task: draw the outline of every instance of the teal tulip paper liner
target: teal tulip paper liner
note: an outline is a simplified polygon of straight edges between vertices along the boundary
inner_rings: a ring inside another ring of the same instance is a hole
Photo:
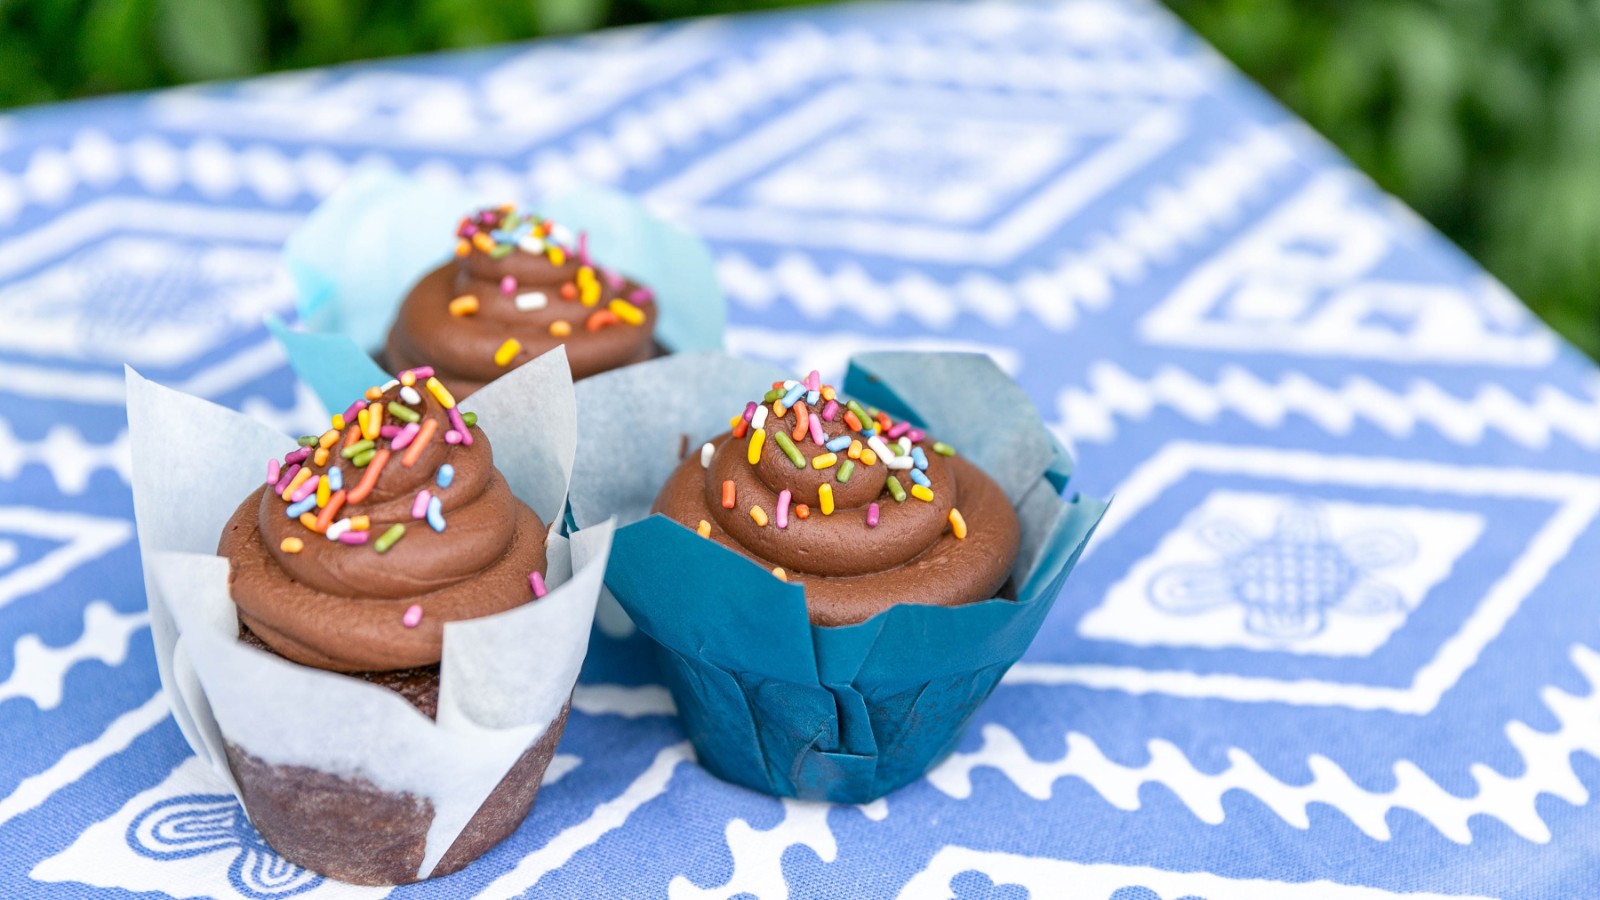
[[[678,460],[685,434],[690,451],[727,428],[727,417],[774,379],[795,376],[717,354],[671,356],[578,382],[579,435],[568,524],[582,529],[614,515],[629,524],[617,532],[605,584],[660,652],[664,674],[701,764],[721,778],[770,794],[853,803],[869,802],[921,776],[954,748],[972,714],[1034,638],[1107,504],[1081,495],[1060,496],[1071,475],[1070,459],[1041,423],[1029,399],[987,357],[962,354],[884,353],[857,356],[842,387],[844,393],[914,422],[979,465],[1005,489],[1020,517],[1023,541],[1013,576],[1015,600],[997,598],[957,607],[901,605],[850,627],[816,627],[808,621],[802,585],[777,580],[767,569],[648,509]]]
[[[381,349],[401,301],[424,274],[446,261],[454,250],[456,224],[473,210],[514,199],[427,184],[382,166],[361,170],[319,205],[285,243],[284,258],[297,288],[297,327],[312,333],[344,335],[368,352]],[[659,309],[655,335],[659,344],[674,352],[721,348],[727,308],[715,275],[712,255],[702,240],[650,212],[635,198],[607,188],[585,185],[559,191],[530,205],[532,210],[574,231],[587,233],[589,249],[597,263],[625,274],[651,289]]]

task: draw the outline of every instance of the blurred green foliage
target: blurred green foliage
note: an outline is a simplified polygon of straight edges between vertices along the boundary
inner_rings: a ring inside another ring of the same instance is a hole
[[[1204,37],[1329,138],[1387,189],[1402,197],[1489,267],[1544,318],[1592,355],[1600,355],[1600,0],[1166,0]],[[0,107],[344,61],[484,44],[635,22],[787,5],[806,0],[0,0]]]

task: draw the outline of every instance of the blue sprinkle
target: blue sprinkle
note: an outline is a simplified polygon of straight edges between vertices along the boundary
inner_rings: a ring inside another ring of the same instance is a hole
[[[931,482],[924,472],[914,468],[909,471],[909,475],[912,481],[923,486],[931,488]]]
[[[316,495],[314,490],[300,501],[292,504],[287,509],[287,514],[289,518],[294,519],[316,507]]]
[[[820,398],[820,391],[812,390],[806,393],[806,402],[810,405],[815,406],[818,402]]]
[[[864,425],[860,433],[865,438],[869,438],[877,434],[876,427],[869,425]]]
[[[802,384],[797,384],[787,392],[782,401],[782,405],[786,408],[792,408],[802,395],[806,393],[806,387]]]
[[[516,239],[512,232],[497,229],[491,232],[491,236],[497,243],[514,243]]]
[[[440,498],[435,496],[430,499],[427,510],[426,519],[429,525],[437,532],[444,532],[446,525],[442,512],[442,504]]]
[[[437,472],[436,481],[438,488],[448,488],[453,481],[454,471],[452,464],[442,464]]]
[[[919,446],[914,446],[911,451],[913,462],[917,470],[926,470],[929,464],[923,448]]]
[[[332,466],[328,472],[329,484],[330,490],[337,491],[343,489],[343,482],[342,469],[338,466]]]
[[[825,447],[830,451],[836,452],[842,450],[847,449],[853,439],[847,434],[835,438],[826,442]]]

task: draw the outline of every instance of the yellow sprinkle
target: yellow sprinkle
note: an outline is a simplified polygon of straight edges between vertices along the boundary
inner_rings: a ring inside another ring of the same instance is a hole
[[[645,320],[645,313],[637,306],[621,298],[612,300],[607,307],[623,321],[631,325],[637,326],[642,324]]]
[[[448,308],[450,315],[457,317],[465,317],[476,313],[479,309],[479,302],[476,296],[470,295],[464,295],[449,301]]]
[[[925,502],[931,502],[933,499],[933,493],[928,487],[918,484],[913,484],[910,490],[911,495]]]
[[[379,436],[383,413],[379,401],[375,400],[369,404],[366,417],[362,426],[362,437],[368,440],[375,440]]]
[[[324,474],[319,477],[318,485],[316,491],[316,504],[318,508],[326,507],[331,493],[328,476]]]
[[[473,245],[468,241],[464,239],[459,239],[456,244],[455,253],[456,257],[464,257],[470,254]]]
[[[786,582],[789,580],[786,572],[781,566],[772,568],[772,574],[780,580]]]
[[[834,510],[834,501],[831,486],[827,484],[819,485],[818,491],[819,499],[819,505],[824,515],[831,515]]]
[[[863,446],[861,441],[853,439],[847,451],[847,457],[853,460],[860,458],[863,450]]]
[[[870,448],[862,448],[859,458],[863,465],[868,466],[874,465],[877,460],[877,453]]]
[[[781,420],[786,414],[787,410],[783,405],[781,400],[774,400],[771,408],[774,415]]]
[[[742,419],[742,415],[736,415],[730,419],[730,428],[735,427]]]
[[[338,414],[334,414],[331,419],[331,426],[333,430],[341,432],[344,430],[346,424],[342,413]]]
[[[363,531],[370,529],[370,518],[366,515],[359,515],[351,518],[350,530]]]
[[[592,281],[580,283],[579,288],[581,302],[584,306],[591,307],[596,306],[600,300],[601,292],[601,288],[599,284]]]
[[[410,387],[414,386],[416,381],[416,376],[414,371],[409,369],[400,374],[399,379],[400,383],[405,386]]]
[[[310,512],[306,512],[301,515],[299,520],[303,526],[312,531],[320,534],[325,532],[318,529],[316,516]]]
[[[309,468],[302,468],[295,476],[281,494],[281,498],[287,501],[296,490],[307,480],[313,475]]]
[[[455,398],[436,377],[429,377],[426,383],[428,389],[444,408],[449,409],[455,407]]]
[[[753,430],[750,435],[747,453],[747,458],[750,465],[754,466],[760,462],[763,445],[766,437],[765,428]]]
[[[280,551],[291,554],[298,553],[303,549],[304,543],[299,537],[285,537],[280,544]]]
[[[836,399],[836,394],[834,388],[828,385],[824,385],[821,389],[820,393],[823,400],[826,401]]]
[[[833,466],[837,461],[837,455],[831,451],[817,456],[812,459],[812,466],[816,469],[824,469]]]
[[[508,338],[494,354],[495,365],[507,366],[521,349],[521,343],[516,338]]]
[[[566,259],[565,251],[561,247],[552,245],[548,249],[548,257],[553,265],[560,266],[564,264]]]
[[[706,538],[710,536],[711,526],[709,522],[704,519],[700,520],[697,528],[697,532],[702,538]]]
[[[967,525],[962,515],[958,509],[952,507],[949,513],[948,519],[950,523],[955,537],[964,540],[968,532]],[[918,485],[915,487],[922,487]]]
[[[596,277],[595,270],[590,266],[581,266],[576,273],[576,279],[578,283],[591,282],[595,281]]]
[[[750,510],[750,516],[755,521],[758,526],[765,527],[768,523],[768,517],[764,510],[759,506],[753,506]]]
[[[330,450],[327,448],[319,448],[313,455],[313,461],[316,466],[326,466]]]
[[[556,337],[565,337],[570,335],[572,331],[572,327],[570,323],[564,320],[558,320],[551,323],[549,327],[549,335]]]

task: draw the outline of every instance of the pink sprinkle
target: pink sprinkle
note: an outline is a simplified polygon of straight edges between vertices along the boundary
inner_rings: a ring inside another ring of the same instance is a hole
[[[813,442],[820,446],[825,444],[827,439],[823,431],[821,421],[818,416],[810,416],[808,420],[810,432]]]
[[[311,456],[311,451],[309,447],[301,447],[287,454],[284,460],[286,464],[302,463]]]
[[[301,467],[298,463],[293,465],[286,471],[282,473],[282,476],[276,485],[274,491],[280,494],[287,489],[296,474],[297,474]]]
[[[624,286],[625,280],[621,274],[608,269],[603,269],[602,275],[610,287],[614,290],[619,290]]]
[[[641,305],[652,302],[654,298],[653,293],[649,288],[639,287],[629,294],[629,299],[636,304]]]
[[[359,411],[365,408],[367,404],[364,400],[357,399],[347,408],[342,417],[348,426],[349,425],[356,422]]]
[[[414,500],[411,512],[413,519],[421,519],[426,516],[431,494],[425,489],[418,492]]]
[[[294,492],[290,498],[291,502],[300,502],[310,495],[316,490],[319,479],[314,477],[305,480]]]
[[[879,505],[876,502],[869,504],[866,520],[869,527],[876,527],[879,522]]]
[[[406,628],[414,628],[418,626],[422,619],[423,615],[423,610],[420,605],[414,604],[407,609],[402,618],[402,622]]]
[[[451,407],[448,411],[448,416],[453,428],[460,434],[459,442],[466,446],[472,446],[473,440],[470,431],[457,407]]]
[[[925,432],[920,429],[913,428],[907,433],[907,437],[914,443],[922,441],[926,436]]]
[[[894,425],[887,431],[886,435],[890,440],[897,439],[909,431],[911,428],[910,422],[902,421]]]
[[[743,420],[747,423],[751,422],[755,411],[757,407],[757,403],[753,402],[748,402],[743,414]]]
[[[517,290],[517,280],[512,275],[507,275],[502,278],[500,286],[502,294],[509,296],[515,294]]]
[[[478,228],[473,224],[469,223],[461,227],[460,234],[463,237],[470,238],[478,233]]]
[[[808,390],[820,390],[820,372],[817,370],[812,370],[806,377],[804,383]]]
[[[822,417],[829,422],[833,421],[837,414],[839,409],[839,404],[834,400],[828,400],[825,404],[822,410]]]
[[[281,469],[279,460],[275,458],[268,460],[266,482],[268,484],[275,484],[279,479],[281,475]]]
[[[346,530],[338,536],[338,540],[342,543],[349,545],[364,545],[368,540],[370,531]]]
[[[778,497],[776,515],[777,527],[781,529],[786,528],[788,523],[788,514],[792,496],[790,490],[786,489],[781,491]]]
[[[409,372],[415,379],[422,380],[431,377],[436,373],[432,366],[420,366],[405,371],[399,374],[403,375]]]
[[[580,231],[578,235],[577,246],[577,250],[579,258],[582,264],[586,266],[591,264],[587,247],[587,236],[586,231]]]
[[[391,444],[391,450],[402,450],[409,445],[421,429],[417,423],[408,423],[393,436]]]
[[[542,575],[539,571],[534,571],[529,574],[528,578],[532,592],[536,598],[543,598],[547,593],[547,589]]]
[[[456,445],[462,443],[462,434],[454,429],[446,430],[445,437],[447,444]]]

